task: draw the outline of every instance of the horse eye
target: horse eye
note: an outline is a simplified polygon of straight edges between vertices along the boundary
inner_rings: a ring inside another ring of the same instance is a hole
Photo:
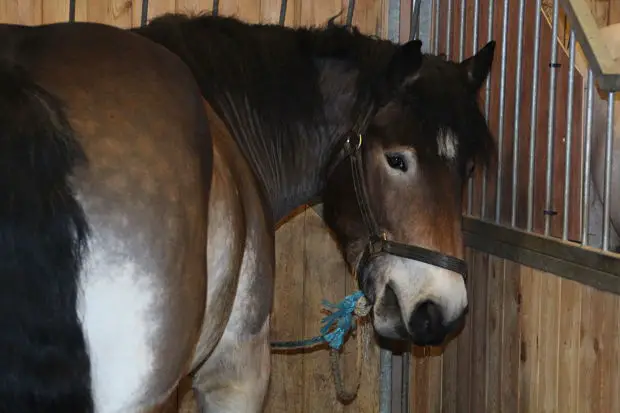
[[[387,162],[390,167],[394,169],[398,169],[402,171],[402,172],[406,172],[408,168],[406,161],[402,155],[398,154],[387,154],[386,157]]]

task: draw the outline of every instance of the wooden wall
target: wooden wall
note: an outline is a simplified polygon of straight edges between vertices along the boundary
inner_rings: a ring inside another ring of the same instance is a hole
[[[620,23],[620,1],[616,0],[586,0],[589,4],[594,16],[600,27],[606,26],[611,24]]]
[[[277,259],[276,290],[273,319],[273,339],[278,340],[291,340],[317,335],[321,320],[324,315],[320,311],[321,300],[326,299],[333,302],[358,289],[324,223],[313,209],[306,209],[278,229],[276,236]],[[273,381],[266,411],[270,413],[355,412],[374,413],[378,411],[379,393],[379,349],[371,336],[366,346],[366,359],[358,396],[351,404],[344,406],[335,399],[327,351],[301,352],[295,355],[287,354],[273,354]],[[344,362],[347,388],[351,388],[355,383],[355,360],[357,348],[356,339],[346,342]]]
[[[277,340],[295,340],[318,334],[322,317],[321,300],[339,301],[346,294],[356,288],[332,239],[322,221],[313,209],[302,211],[279,229],[276,237],[277,267],[272,339]],[[336,400],[328,363],[329,355],[325,349],[291,355],[273,354],[273,374],[266,412],[374,412],[378,411],[379,385],[379,369],[378,348],[371,337],[358,398],[345,407]],[[13,23],[33,25],[65,21],[69,20],[69,0],[1,0],[0,5],[0,23]],[[138,26],[141,20],[142,0],[76,0],[75,15],[77,21],[99,22],[126,28]],[[331,17],[344,10],[339,22],[344,21],[349,0],[289,0],[286,16],[286,26],[322,25]],[[219,14],[234,15],[246,21],[278,23],[281,0],[219,0]],[[352,23],[365,32],[385,37],[387,33],[387,0],[357,0]],[[148,18],[171,11],[190,12],[212,10],[213,0],[149,0]],[[355,340],[350,340],[345,347],[345,381],[349,388],[355,371]],[[187,413],[196,411],[189,399],[189,383],[183,382],[181,391],[171,400],[170,411],[175,411],[184,398],[183,411]],[[408,14],[402,17],[402,31],[407,36]]]
[[[472,270],[468,286],[470,293],[470,312],[467,326],[461,335],[442,349],[433,349],[436,355],[425,358],[419,348],[412,364],[410,395],[412,413],[536,413],[543,412],[566,413],[620,413],[620,296],[599,291],[568,280],[483,253],[468,249],[467,258]]]

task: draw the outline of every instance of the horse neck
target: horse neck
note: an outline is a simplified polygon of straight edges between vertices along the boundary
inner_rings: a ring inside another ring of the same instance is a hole
[[[210,99],[230,129],[235,140],[251,167],[262,188],[272,213],[273,221],[277,222],[289,215],[295,209],[314,200],[321,195],[325,184],[324,172],[338,149],[343,137],[353,126],[351,113],[354,103],[354,96],[350,93],[351,89],[343,90],[347,85],[342,78],[333,73],[321,73],[321,87],[326,105],[305,121],[293,120],[289,122],[285,120],[276,124],[263,120],[256,109],[251,107],[245,99],[231,97],[230,95],[214,97]],[[322,71],[330,70],[329,63],[320,64]]]
[[[357,94],[357,70],[352,56],[337,56],[345,50],[345,55],[355,55],[355,37],[346,30],[333,30],[329,32],[248,25],[230,18],[203,17],[194,20],[177,14],[156,19],[148,26],[134,30],[167,47],[181,57],[190,68],[199,83],[202,93],[229,128],[263,188],[276,222],[321,193],[324,185],[323,172],[339,140],[357,121],[355,113],[365,111],[358,105],[361,100]]]

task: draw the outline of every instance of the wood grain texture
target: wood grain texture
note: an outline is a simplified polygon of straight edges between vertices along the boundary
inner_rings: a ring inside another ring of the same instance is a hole
[[[42,0],[2,0],[0,3],[0,23],[6,23],[30,25],[37,25],[42,23]]]
[[[620,296],[600,291],[562,278],[556,275],[536,270],[480,252],[468,251],[467,259],[473,269],[468,287],[473,289],[471,307],[471,333],[460,335],[444,349],[443,354],[433,357],[422,357],[412,362],[413,376],[419,381],[412,386],[412,413],[440,412],[445,413],[567,413],[620,412]],[[468,342],[470,353],[457,351],[456,360],[452,346],[459,348],[461,339]],[[460,392],[469,383],[469,405],[462,404]],[[440,391],[428,391],[429,384],[438,381],[443,385]],[[470,365],[470,369],[458,369],[458,365]],[[431,410],[439,404],[442,410]],[[431,367],[431,359],[439,360]],[[443,360],[443,368],[435,367]]]
[[[107,24],[123,28],[137,27],[140,23],[142,2],[139,0],[76,0],[76,20],[101,23]],[[163,0],[153,0],[149,2],[149,10],[162,9],[159,5]]]

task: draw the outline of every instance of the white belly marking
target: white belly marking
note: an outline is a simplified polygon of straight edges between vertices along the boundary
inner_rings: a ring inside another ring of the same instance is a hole
[[[102,242],[92,237],[90,245],[90,253],[87,257],[80,282],[81,292],[78,302],[78,313],[82,322],[90,356],[93,394],[96,413],[129,412],[143,401],[145,385],[152,371],[154,356],[151,340],[154,334],[155,322],[150,319],[153,304],[157,301],[157,290],[145,270],[124,253],[121,245],[111,246],[108,239]]]

